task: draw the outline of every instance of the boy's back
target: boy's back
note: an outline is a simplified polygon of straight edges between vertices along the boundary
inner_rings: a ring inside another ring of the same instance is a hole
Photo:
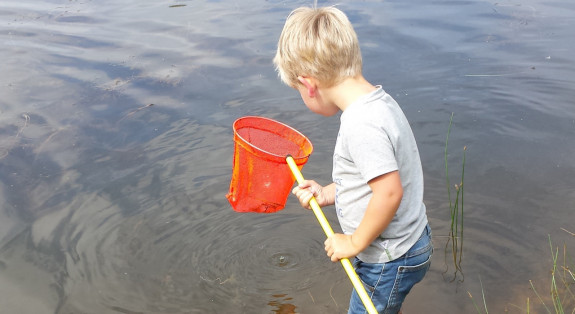
[[[334,153],[333,180],[336,184],[336,206],[338,218],[344,233],[352,234],[359,224],[372,194],[370,188],[366,183],[372,179],[383,174],[398,170],[403,188],[403,197],[394,218],[380,236],[358,255],[362,261],[372,263],[384,263],[397,258],[405,253],[417,240],[427,223],[423,198],[423,174],[418,149],[412,131],[404,114],[393,98],[380,88],[348,106],[341,116],[341,123]]]

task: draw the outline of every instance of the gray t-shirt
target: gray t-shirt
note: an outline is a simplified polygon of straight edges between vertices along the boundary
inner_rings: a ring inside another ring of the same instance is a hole
[[[416,242],[427,224],[426,208],[423,202],[423,176],[420,158],[414,135],[404,114],[394,99],[379,87],[376,91],[362,97],[348,106],[341,116],[341,123],[334,152],[333,179],[336,185],[336,197],[335,204],[340,225],[345,234],[352,234],[359,225],[372,194],[368,181],[381,175],[394,171],[399,170],[403,191],[403,196],[396,214],[389,225],[375,241],[357,256],[361,260],[368,263],[382,263],[394,260],[406,253]]]

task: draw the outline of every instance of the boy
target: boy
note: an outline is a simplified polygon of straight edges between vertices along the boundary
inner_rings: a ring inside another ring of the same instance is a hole
[[[412,287],[423,278],[429,267],[432,252],[431,235],[423,202],[423,175],[418,149],[410,126],[399,106],[381,87],[372,85],[362,75],[362,59],[356,34],[345,14],[334,7],[321,8],[300,8],[293,11],[288,17],[280,37],[274,63],[283,82],[299,91],[306,106],[315,113],[330,116],[342,111],[340,128],[333,156],[333,183],[323,187],[311,179],[293,189],[302,206],[309,209],[309,201],[314,195],[320,206],[335,205],[343,234],[336,234],[325,241],[325,250],[333,262],[354,257],[354,267],[379,313],[398,313],[405,297]],[[350,300],[349,313],[366,313],[361,300],[354,289]]]

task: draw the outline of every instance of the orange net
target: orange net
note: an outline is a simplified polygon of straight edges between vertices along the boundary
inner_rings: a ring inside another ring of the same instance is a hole
[[[241,118],[235,121],[233,126],[234,132],[234,149],[233,172],[229,192],[226,196],[235,211],[245,212],[271,213],[283,209],[295,180],[285,160],[287,154],[292,156],[300,170],[307,161],[313,150],[313,146],[307,137],[296,130],[280,122],[267,118],[250,116]]]

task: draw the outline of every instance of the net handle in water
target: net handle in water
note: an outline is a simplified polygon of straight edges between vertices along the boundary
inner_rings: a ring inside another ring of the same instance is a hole
[[[341,263],[355,289],[362,301],[369,314],[377,314],[377,311],[365,289],[348,258],[340,259]],[[314,196],[310,201],[310,206],[312,209],[323,230],[328,238],[334,234],[332,229]],[[299,185],[305,180],[294,160],[292,156],[288,155],[286,159],[287,164]]]

